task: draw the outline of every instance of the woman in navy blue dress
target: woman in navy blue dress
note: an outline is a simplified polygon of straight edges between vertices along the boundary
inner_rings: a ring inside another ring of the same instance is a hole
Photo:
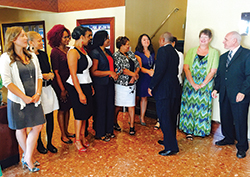
[[[155,55],[153,47],[150,39],[148,35],[147,34],[143,34],[139,36],[138,43],[137,43],[135,55],[137,56],[137,60],[139,61],[141,69],[139,73],[139,80],[137,84],[137,96],[140,97],[140,120],[141,124],[145,126],[146,124],[144,119],[147,106],[147,97],[150,96],[147,91],[149,86],[150,81],[154,73],[154,68],[153,70],[154,63],[154,59]]]

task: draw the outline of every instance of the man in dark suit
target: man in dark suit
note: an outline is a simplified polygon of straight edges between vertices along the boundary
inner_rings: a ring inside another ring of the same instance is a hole
[[[247,123],[248,111],[250,99],[250,50],[247,49],[240,46],[241,37],[238,33],[233,31],[227,34],[223,42],[224,44],[224,48],[229,50],[229,51],[220,56],[220,60],[216,78],[215,79],[215,84],[214,89],[212,93],[212,97],[216,98],[218,92],[220,95],[219,99],[220,107],[220,113],[222,132],[225,138],[214,143],[219,146],[229,145],[234,144],[236,138],[237,142],[236,146],[238,150],[236,156],[239,158],[244,158],[249,147],[248,145],[247,132]]]
[[[179,110],[180,94],[180,86],[179,81],[177,76],[178,74],[179,57],[175,50],[171,45],[172,33],[166,32],[160,36],[159,42],[160,46],[158,50],[155,68],[155,72],[151,80],[148,90],[149,94],[154,96],[156,103],[156,108],[164,138],[163,141],[161,140],[158,141],[159,144],[164,145],[165,149],[159,152],[159,154],[164,156],[173,155],[179,152],[179,150],[176,138],[176,123],[177,115]]]

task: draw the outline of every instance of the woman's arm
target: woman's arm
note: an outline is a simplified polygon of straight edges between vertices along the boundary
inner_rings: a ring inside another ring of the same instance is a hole
[[[216,73],[217,71],[217,69],[211,69],[210,71],[203,82],[200,86],[201,86],[201,88],[205,86],[207,85],[205,84],[208,84],[212,79]]]
[[[15,84],[11,83],[9,85],[8,83],[7,89],[20,98],[27,104],[29,104],[29,103],[33,102],[33,98],[25,95]]]
[[[69,68],[71,77],[75,88],[78,93],[80,102],[84,104],[87,104],[87,100],[85,95],[84,94],[80,86],[80,85],[77,75],[77,65],[79,57],[79,53],[74,49],[71,49],[68,53],[67,55],[68,63]]]
[[[98,70],[98,63],[99,63],[98,59],[93,59],[93,64],[91,68],[91,72],[93,76],[100,77],[110,76],[109,75],[115,80],[117,80],[118,76],[114,71],[104,71]]]
[[[43,83],[42,79],[38,79],[38,82],[36,94],[32,96],[33,102],[36,103],[39,99],[41,95],[42,91],[42,81]]]
[[[189,70],[189,65],[188,64],[184,64],[183,68],[187,79],[194,89],[196,90],[200,89],[200,85],[196,84],[193,79],[191,73],[190,68]]]
[[[137,55],[134,56],[137,58],[137,59],[139,63],[141,70],[141,72],[145,73],[152,77],[154,73],[154,71],[155,70],[151,69],[150,70],[143,67],[142,68],[142,63],[141,58]]]

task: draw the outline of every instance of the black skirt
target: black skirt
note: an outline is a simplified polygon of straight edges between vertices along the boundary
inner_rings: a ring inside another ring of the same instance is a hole
[[[80,102],[78,93],[75,88],[75,87],[70,84],[66,83],[68,84],[66,84],[69,95],[71,102],[75,119],[78,120],[85,120],[89,119],[92,116],[93,112],[93,101],[91,84],[80,84],[80,86],[87,99],[87,104],[83,104]]]

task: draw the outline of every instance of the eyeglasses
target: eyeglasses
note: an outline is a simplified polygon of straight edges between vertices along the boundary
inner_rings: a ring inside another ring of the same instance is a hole
[[[71,36],[64,36],[61,38],[67,39],[71,39]]]

